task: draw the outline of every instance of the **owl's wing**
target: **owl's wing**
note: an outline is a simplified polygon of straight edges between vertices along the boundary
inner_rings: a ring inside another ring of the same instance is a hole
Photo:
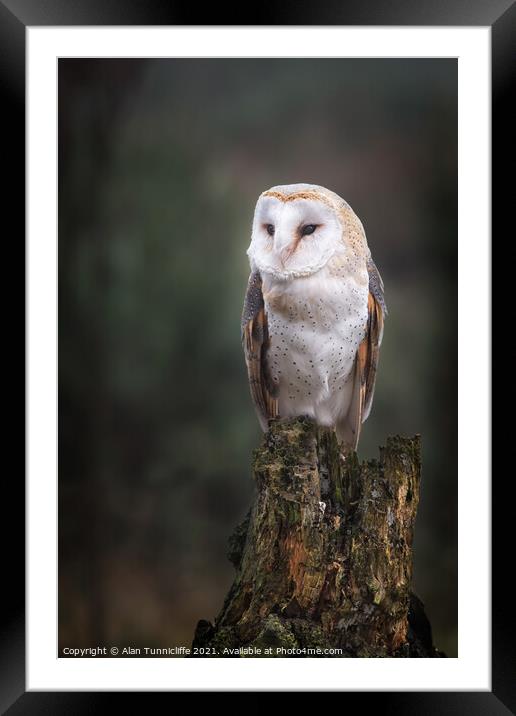
[[[267,369],[266,360],[266,354],[269,344],[268,326],[262,291],[262,282],[259,271],[251,272],[248,283],[242,314],[242,341],[247,369],[251,394],[262,429],[267,430],[268,420],[278,416],[278,401],[276,395],[277,391]]]
[[[354,385],[349,411],[343,424],[338,427],[339,438],[356,450],[358,443],[362,423],[368,418],[371,409],[374,392],[377,368],[379,359],[379,350],[383,335],[384,319],[387,314],[387,309],[384,296],[384,288],[382,279],[373,261],[369,259],[367,265],[369,276],[368,316],[365,336],[359,346],[355,362]]]

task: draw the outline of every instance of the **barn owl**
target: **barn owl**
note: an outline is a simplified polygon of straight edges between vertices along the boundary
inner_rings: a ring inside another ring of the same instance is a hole
[[[250,245],[247,251],[251,269],[242,315],[242,339],[251,393],[262,430],[266,430],[270,419],[307,415],[320,425],[333,427],[344,450],[357,449],[361,427],[371,409],[386,307],[382,279],[371,257],[362,223],[347,203],[335,193],[323,187],[310,184],[277,185],[259,195],[255,209]]]

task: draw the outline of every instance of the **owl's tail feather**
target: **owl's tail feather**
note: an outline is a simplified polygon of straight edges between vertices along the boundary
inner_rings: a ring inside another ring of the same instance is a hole
[[[343,444],[343,451],[356,450],[358,445],[363,417],[363,412],[365,385],[362,380],[358,355],[355,360],[354,375],[354,381],[351,402],[345,418],[337,422],[336,427],[336,432],[339,442]]]

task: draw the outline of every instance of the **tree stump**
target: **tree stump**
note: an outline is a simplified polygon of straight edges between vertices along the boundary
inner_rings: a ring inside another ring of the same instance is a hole
[[[412,539],[418,503],[421,469],[420,438],[388,438],[386,446],[380,449],[380,459],[360,464],[354,451],[342,458],[335,433],[305,418],[272,421],[260,448],[255,451],[253,468],[258,494],[248,515],[229,540],[229,557],[236,569],[236,577],[214,625],[202,620],[198,623],[193,643],[198,656],[317,656],[378,657],[443,656],[433,646],[430,626],[420,601],[411,593],[412,559]]]

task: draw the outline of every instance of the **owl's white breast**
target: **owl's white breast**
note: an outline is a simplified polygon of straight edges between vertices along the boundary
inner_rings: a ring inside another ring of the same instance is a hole
[[[308,277],[301,277],[288,281],[279,280],[267,274],[262,275],[264,300],[268,320],[270,344],[266,359],[271,376],[279,384],[279,413],[281,417],[304,415],[312,416],[320,425],[333,425],[347,414],[353,389],[353,366],[358,347],[365,335],[367,319],[367,302],[368,298],[367,271],[365,267],[356,276],[338,277],[327,267]]]

